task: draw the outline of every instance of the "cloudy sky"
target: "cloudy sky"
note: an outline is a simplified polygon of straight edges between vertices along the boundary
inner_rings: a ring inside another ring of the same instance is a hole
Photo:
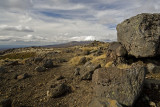
[[[0,45],[43,45],[59,43],[71,41],[95,40],[107,41],[108,40],[116,40],[116,25],[121,22],[125,19],[140,13],[160,13],[160,0],[0,0]]]

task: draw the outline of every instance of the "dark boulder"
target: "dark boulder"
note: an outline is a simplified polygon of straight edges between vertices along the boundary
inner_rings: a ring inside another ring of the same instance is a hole
[[[143,87],[145,76],[145,68],[137,65],[127,69],[119,69],[115,67],[103,68],[97,69],[96,72],[95,70],[92,78],[94,93],[95,91],[95,96],[100,97],[102,97],[114,99],[118,101],[121,104],[128,106],[132,106],[135,102],[139,96]]]
[[[117,30],[118,42],[120,42],[126,49],[129,55],[132,55],[138,58],[141,57],[153,57],[159,55],[160,55],[160,14],[152,14],[142,13],[144,14],[139,14],[136,16],[132,17],[129,19],[127,19],[121,23],[117,25]]]
[[[50,59],[46,59],[44,60],[43,61],[43,67],[47,68],[51,68],[55,65],[53,65],[53,61]]]
[[[16,78],[19,80],[25,79],[29,77],[28,73],[23,73],[25,74],[18,75]]]
[[[63,84],[54,84],[50,85],[49,90],[47,92],[47,96],[51,98],[56,98],[60,97],[64,95],[68,92],[70,91],[69,85],[68,87],[65,83],[61,83]]]
[[[83,57],[79,60],[78,65],[82,65],[86,63],[87,61],[86,57]]]
[[[11,99],[0,99],[0,107],[11,107],[12,102]]]
[[[35,71],[39,72],[43,72],[47,69],[45,67],[39,66],[35,68]]]
[[[100,68],[102,66],[99,64],[90,64],[86,66],[85,64],[84,68],[80,71],[81,79],[82,80],[91,80],[92,79],[92,75],[96,69]]]

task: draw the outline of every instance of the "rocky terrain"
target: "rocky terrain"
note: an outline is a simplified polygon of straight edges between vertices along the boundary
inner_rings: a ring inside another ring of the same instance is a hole
[[[138,15],[126,20],[117,26],[118,38],[117,42],[106,43],[97,41],[80,46],[62,47],[35,47],[23,48],[6,50],[0,52],[0,106],[5,107],[37,107],[41,106],[46,107],[160,107],[160,47],[160,14],[140,14]]]

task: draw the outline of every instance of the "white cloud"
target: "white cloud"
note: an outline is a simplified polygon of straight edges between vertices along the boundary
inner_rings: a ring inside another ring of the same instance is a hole
[[[20,25],[16,26],[2,25],[0,25],[0,28],[1,30],[14,31],[27,32],[35,32],[28,26],[24,26]]]
[[[143,12],[149,13],[160,12],[160,7],[159,9],[160,1],[158,0],[122,0],[81,0],[1,0],[0,3],[0,36],[0,44],[18,44],[20,40],[22,44],[29,43],[36,45],[43,44],[48,44],[60,42],[88,40],[100,40],[104,41],[109,40],[116,40],[116,28],[115,30],[116,25],[125,19],[140,13]]]

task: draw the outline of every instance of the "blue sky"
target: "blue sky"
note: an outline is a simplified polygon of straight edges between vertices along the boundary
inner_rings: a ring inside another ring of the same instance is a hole
[[[98,40],[103,41],[110,40],[115,41],[117,38],[116,25],[126,19],[141,13],[160,13],[160,0],[0,0],[0,41],[0,45],[45,45],[73,41],[94,40]]]

